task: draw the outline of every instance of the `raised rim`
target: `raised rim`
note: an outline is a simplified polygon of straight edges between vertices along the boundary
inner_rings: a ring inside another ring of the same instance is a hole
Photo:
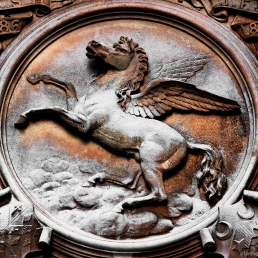
[[[249,93],[249,97],[252,102],[253,110],[253,140],[248,144],[254,146],[250,153],[251,157],[243,177],[237,187],[237,191],[226,200],[224,204],[232,204],[239,197],[256,165],[257,139],[255,138],[257,134],[256,122],[257,112],[257,94],[256,87],[258,80],[257,75],[257,64],[253,56],[241,42],[231,33],[227,29],[211,19],[194,11],[175,4],[157,1],[152,1],[148,3],[141,1],[121,1],[114,3],[110,1],[97,5],[95,1],[90,2],[65,9],[68,11],[54,14],[36,23],[13,42],[0,58],[0,66],[2,66],[0,74],[1,103],[5,103],[5,93],[10,85],[14,83],[20,75],[14,73],[14,70],[19,71],[19,68],[26,59],[34,57],[34,49],[40,46],[42,48],[54,39],[60,36],[60,32],[71,29],[87,19],[96,18],[100,15],[114,13],[128,10],[138,12],[143,12],[145,16],[158,15],[163,19],[173,19],[198,32],[215,44],[231,61],[241,73],[242,78],[248,85]],[[146,251],[163,247],[182,240],[191,235],[195,234],[201,229],[212,223],[217,218],[217,212],[213,212],[211,216],[185,232],[170,236],[168,234],[141,240],[126,240],[120,241],[101,238],[91,234],[87,237],[83,237],[70,227],[63,228],[59,224],[57,220],[47,213],[43,214],[36,204],[36,215],[42,222],[53,228],[56,232],[77,243],[89,246],[96,249],[102,249],[108,251],[116,251],[129,252]],[[2,141],[1,147],[3,154],[1,158],[2,167],[4,176],[16,197],[21,201],[28,202],[28,198],[12,176],[9,171]],[[4,124],[1,120],[1,129],[3,133]],[[4,114],[4,108],[2,104],[1,109],[1,114]],[[208,28],[213,28],[212,32]],[[47,39],[44,35],[49,35]],[[2,119],[6,116],[2,115]]]

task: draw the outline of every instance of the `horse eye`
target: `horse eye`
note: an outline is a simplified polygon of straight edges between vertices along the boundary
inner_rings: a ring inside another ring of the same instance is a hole
[[[127,53],[129,51],[125,50],[127,49],[121,48],[119,50],[124,53]]]

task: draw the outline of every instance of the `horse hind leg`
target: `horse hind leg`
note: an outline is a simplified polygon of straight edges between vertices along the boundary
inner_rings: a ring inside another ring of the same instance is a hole
[[[169,171],[179,164],[185,156],[187,151],[187,143],[183,142],[175,148],[173,148],[173,152],[171,153],[169,158],[163,160],[162,156],[168,155],[168,154],[161,145],[151,142],[143,143],[139,152],[140,156],[141,166],[143,176],[150,191],[149,195],[131,198],[128,198],[121,202],[116,205],[113,209],[113,211],[120,212],[122,211],[124,206],[133,206],[137,204],[148,202],[161,202],[167,200],[167,195],[166,195],[163,183],[163,173]]]
[[[112,211],[117,213],[121,213],[124,209],[125,206],[133,207],[134,206],[141,203],[156,201],[157,202],[161,202],[167,200],[167,196],[165,193],[163,185],[161,182],[163,181],[162,179],[162,175],[160,172],[161,176],[154,176],[153,180],[157,182],[151,184],[149,180],[146,180],[146,176],[145,175],[145,179],[150,187],[151,193],[145,196],[127,198],[119,203],[113,207]],[[154,173],[157,174],[159,173]]]
[[[208,199],[211,199],[216,196],[221,196],[224,189],[226,188],[227,182],[226,176],[222,172],[223,160],[221,152],[216,152],[210,145],[204,144],[197,144],[188,142],[188,147],[193,150],[195,149],[204,152],[204,156],[201,162],[200,168],[196,175],[197,181],[199,186],[201,186],[204,191],[208,196]]]
[[[142,203],[154,201],[159,202],[166,200],[167,200],[167,196],[164,189],[163,182],[163,176],[161,171],[157,170],[156,165],[153,167],[149,164],[146,162],[141,162],[141,166],[144,178],[150,190],[150,194],[144,196],[129,198],[127,198],[116,205],[114,207],[112,210],[114,212],[121,213],[124,209],[125,206],[129,206],[129,207]]]

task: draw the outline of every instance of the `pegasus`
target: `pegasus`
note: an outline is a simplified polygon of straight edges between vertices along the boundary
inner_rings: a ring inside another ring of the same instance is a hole
[[[28,126],[31,117],[39,117],[43,113],[53,113],[65,122],[85,135],[110,150],[115,150],[127,155],[132,155],[140,165],[141,172],[149,189],[149,194],[132,198],[127,198],[114,206],[113,211],[122,212],[125,207],[152,201],[160,202],[167,199],[163,184],[163,174],[172,171],[186,156],[189,148],[200,151],[205,155],[196,176],[209,198],[221,195],[226,186],[226,177],[222,172],[222,158],[219,152],[215,151],[210,145],[189,142],[176,130],[161,121],[153,119],[173,110],[190,110],[202,112],[226,112],[240,109],[239,104],[235,101],[200,90],[185,81],[202,69],[209,60],[209,54],[202,54],[165,64],[159,63],[150,71],[146,52],[137,43],[122,36],[119,41],[110,47],[96,41],[92,41],[88,43],[86,56],[91,59],[99,59],[105,62],[109,69],[103,74],[99,74],[91,84],[96,87],[96,91],[89,96],[82,96],[78,101],[74,86],[69,83],[65,83],[46,75],[34,75],[26,78],[32,84],[36,84],[41,81],[63,89],[66,93],[67,99],[67,109],[56,106],[45,108],[35,108],[25,111],[14,125],[19,129]],[[89,179],[89,184],[94,185],[96,180],[105,181],[112,181],[102,173],[98,173]]]

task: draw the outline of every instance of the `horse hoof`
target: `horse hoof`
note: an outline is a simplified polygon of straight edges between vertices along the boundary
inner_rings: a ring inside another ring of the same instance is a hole
[[[91,178],[90,178],[86,181],[91,185],[89,186],[94,186],[96,182],[95,183],[95,179]]]
[[[91,182],[87,181],[81,186],[84,187],[91,187],[95,185]]]
[[[112,209],[111,212],[120,213],[122,213],[123,209],[122,206],[115,205]]]
[[[40,82],[40,77],[36,75],[30,75],[32,76],[27,76],[27,79],[30,83],[35,85],[36,84]]]
[[[22,129],[20,128],[24,128],[28,125],[29,121],[29,120],[26,116],[20,115],[20,118],[15,122],[14,126],[17,128]]]

